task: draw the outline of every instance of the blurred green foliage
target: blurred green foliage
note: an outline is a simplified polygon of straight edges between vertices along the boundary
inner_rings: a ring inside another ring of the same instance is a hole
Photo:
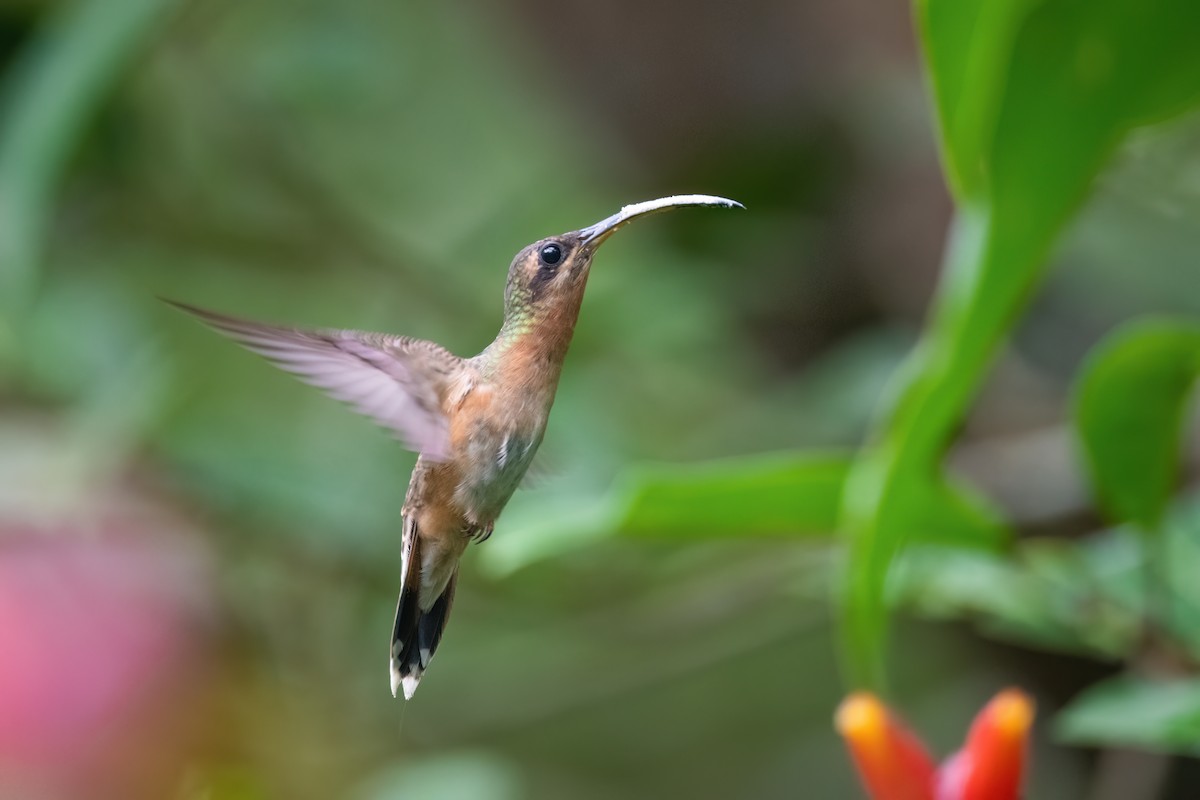
[[[0,125],[0,184],[3,188],[3,212],[0,216],[0,299],[8,319],[25,309],[44,249],[57,190],[70,155],[86,131],[87,124],[148,33],[148,29],[174,5],[163,0],[117,3],[82,2],[66,4],[46,25],[46,35],[26,55],[17,74],[6,86]]]
[[[1075,660],[1035,656],[904,621],[886,668],[919,728],[947,734],[1001,681],[1080,689],[1103,673],[1125,670],[1080,696],[1056,729],[1070,742],[1193,753],[1194,666],[1200,658],[1199,515],[1176,487],[1195,478],[1187,399],[1196,375],[1197,123],[1129,139],[1135,126],[1181,113],[1200,92],[1200,12],[1184,1],[922,0],[914,10],[936,122],[928,134],[916,71],[905,58],[843,62],[821,46],[837,13],[764,3],[757,16],[699,3],[662,12],[483,4],[78,0],[4,12],[14,47],[5,68],[0,138],[0,469],[37,475],[34,492],[7,491],[6,514],[35,496],[60,504],[59,483],[154,498],[193,522],[217,561],[224,627],[212,717],[181,797],[749,797],[846,796],[851,780],[826,723],[842,687],[825,611],[831,593],[841,611],[843,671],[852,683],[882,683],[889,613],[972,621],[986,636]],[[417,700],[402,713],[388,701],[382,653],[398,577],[398,512],[412,459],[376,429],[156,304],[156,293],[265,319],[403,331],[473,353],[495,334],[507,257],[533,238],[588,223],[634,199],[691,190],[728,194],[750,207],[739,219],[662,218],[609,245],[595,273],[550,426],[546,485],[516,497],[493,539],[471,556],[446,645]],[[929,321],[913,345],[914,309],[925,301],[921,254],[905,262],[900,241],[938,241],[943,227],[905,214],[942,203],[931,161],[935,135],[956,209]],[[1059,472],[1004,461],[1005,446],[1044,426],[1077,427],[1084,463]],[[1038,744],[1036,797],[1080,796],[1084,769],[1077,755]],[[1119,166],[1107,175],[1038,295],[1058,240],[1116,152]],[[1029,522],[996,487],[1009,478],[1052,510]],[[1104,530],[1069,483],[1086,474],[1119,528]],[[983,451],[984,474],[952,474],[942,464],[953,444]],[[1119,319],[1163,308],[1181,316],[1102,337]],[[817,91],[785,84],[787,71],[814,76]],[[906,20],[870,14],[904,42]],[[1169,682],[1144,676],[1167,660]]]
[[[1125,676],[1102,683],[1086,691],[1076,704],[1060,716],[1057,727],[1060,738],[1068,742],[1092,745],[1136,746],[1153,750],[1165,750],[1194,755],[1200,754],[1200,682],[1193,680],[1155,680]]]
[[[1159,571],[1152,572],[1155,592],[1147,592],[1147,565],[1143,534],[1130,526],[1098,532],[1077,543],[1058,539],[1034,538],[1019,544],[1009,556],[918,547],[899,566],[895,589],[902,603],[932,617],[973,619],[989,634],[1000,638],[1107,661],[1136,660],[1142,653],[1146,621],[1151,618],[1174,648],[1172,655],[1200,653],[1200,589],[1193,578],[1200,559],[1200,508],[1193,501],[1178,508],[1156,533],[1162,541],[1150,551],[1166,557]],[[1152,605],[1157,593],[1169,598],[1167,614]]]
[[[1056,236],[1120,141],[1134,125],[1175,114],[1200,97],[1200,59],[1192,46],[1200,32],[1200,10],[1184,0],[1151,3],[1132,15],[1125,3],[942,1],[917,3],[917,14],[936,101],[943,154],[959,208],[958,223],[947,247],[943,278],[927,331],[904,370],[881,423],[875,445],[865,453],[846,493],[846,525],[851,537],[851,562],[844,604],[848,659],[858,682],[877,683],[882,679],[881,641],[884,635],[885,587],[889,566],[912,527],[911,497],[939,471],[938,461],[964,417],[990,360],[1030,298]]]
[[[1136,523],[1149,533],[1157,530],[1177,482],[1184,424],[1192,387],[1200,374],[1200,325],[1187,321],[1155,320],[1135,323],[1115,333],[1097,348],[1080,378],[1075,410],[1079,433],[1098,494],[1116,521]]]

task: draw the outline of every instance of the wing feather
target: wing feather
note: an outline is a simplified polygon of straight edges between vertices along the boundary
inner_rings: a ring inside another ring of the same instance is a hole
[[[376,333],[330,329],[308,330],[268,325],[228,316],[174,301],[167,301],[305,382],[317,387],[393,432],[409,447],[431,460],[444,460],[449,454],[449,424],[441,405],[453,379],[464,367],[464,361],[429,341]]]

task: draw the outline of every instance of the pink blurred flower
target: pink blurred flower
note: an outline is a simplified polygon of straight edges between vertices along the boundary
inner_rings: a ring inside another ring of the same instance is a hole
[[[171,538],[103,535],[92,537],[25,532],[17,533],[0,529],[0,795],[16,786],[30,797],[134,797],[139,778],[125,772],[151,769],[182,723],[173,707],[183,711],[203,653],[196,618],[204,584],[195,554]],[[134,752],[141,765],[129,765]],[[126,771],[114,781],[113,771]]]
[[[868,795],[873,800],[1016,800],[1020,797],[1028,740],[1035,713],[1033,701],[1020,690],[1008,689],[994,697],[974,719],[963,747],[937,768],[920,741],[879,699],[869,693],[857,693],[845,699],[838,710],[834,724],[845,740]]]

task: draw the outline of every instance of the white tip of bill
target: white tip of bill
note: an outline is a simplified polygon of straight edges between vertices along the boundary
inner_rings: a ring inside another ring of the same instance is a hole
[[[688,194],[655,199],[624,206],[619,213],[620,217],[630,218],[658,210],[686,206],[713,206],[729,208],[745,208],[742,204],[736,201],[722,197],[698,194]]]
[[[584,243],[595,247],[604,241],[616,230],[632,220],[662,211],[686,207],[745,208],[740,203],[726,198],[699,194],[672,196],[645,201],[625,206],[615,214],[578,232]]]

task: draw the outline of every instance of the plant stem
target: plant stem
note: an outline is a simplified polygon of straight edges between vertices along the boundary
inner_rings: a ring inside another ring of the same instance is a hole
[[[892,562],[902,548],[915,521],[913,500],[942,482],[941,458],[965,415],[993,357],[1029,297],[1052,236],[1014,237],[1011,230],[998,230],[997,222],[980,208],[963,207],[953,223],[931,319],[922,338],[898,373],[895,389],[890,394],[873,442],[852,468],[843,497],[841,530],[849,537],[849,558],[840,601],[843,660],[852,686],[882,689],[887,617],[885,582]]]

